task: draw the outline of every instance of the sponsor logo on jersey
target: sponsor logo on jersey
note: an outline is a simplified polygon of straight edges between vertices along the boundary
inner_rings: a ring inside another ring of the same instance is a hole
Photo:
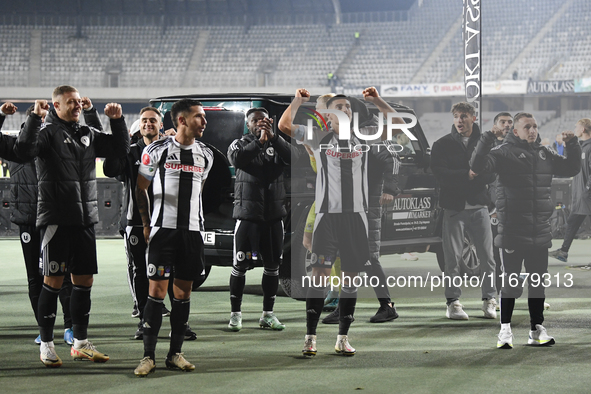
[[[21,235],[21,239],[23,243],[29,243],[31,240],[31,235],[27,232],[23,232]]]
[[[325,154],[330,157],[338,159],[351,160],[362,156],[362,152],[357,151],[351,152],[340,152],[336,150],[330,148],[325,150]]]
[[[172,163],[168,163],[167,161],[164,166],[165,169],[178,170],[185,172],[202,173],[205,169],[202,167],[191,165]]]
[[[525,159],[527,158],[525,154],[523,153],[521,153],[518,157],[518,159]]]

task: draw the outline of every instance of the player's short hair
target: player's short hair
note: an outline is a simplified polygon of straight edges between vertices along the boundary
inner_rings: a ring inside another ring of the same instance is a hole
[[[521,113],[517,113],[514,117],[514,124],[518,124],[516,123],[522,118],[534,118],[534,117],[531,113],[523,112],[519,112]]]
[[[152,111],[156,113],[160,118],[161,121],[162,119],[162,114],[158,109],[154,107],[149,106],[141,109],[139,113],[140,115],[140,116],[144,113],[148,111]]]
[[[349,101],[349,97],[343,94],[337,94],[327,100],[326,103],[327,108],[329,108],[332,102],[333,102],[336,100],[344,99]]]
[[[591,119],[587,118],[583,118],[578,121],[577,124],[581,124],[583,126],[585,135],[586,134],[591,134]]]
[[[54,101],[60,96],[66,93],[73,92],[78,92],[78,91],[75,87],[68,85],[62,85],[55,88],[52,94],[52,100]]]
[[[494,118],[493,123],[496,124],[498,119],[503,116],[508,116],[512,118],[512,115],[508,112],[499,112]]]
[[[269,117],[269,113],[266,108],[260,107],[256,107],[254,108],[250,108],[246,113],[246,117],[248,120],[248,117],[252,114],[256,112],[260,112],[265,113],[267,117]]]
[[[177,128],[178,126],[178,116],[181,114],[185,114],[190,111],[193,106],[203,106],[202,102],[192,99],[181,99],[173,104],[171,110],[171,117],[174,127]]]
[[[327,102],[333,97],[336,95],[333,93],[327,93],[329,94],[325,94],[318,97],[316,101],[316,105],[321,104],[325,105],[328,108]]]
[[[473,116],[474,116],[475,112],[475,110],[474,106],[466,102],[458,102],[452,106],[451,111],[452,114],[457,113],[467,113]]]

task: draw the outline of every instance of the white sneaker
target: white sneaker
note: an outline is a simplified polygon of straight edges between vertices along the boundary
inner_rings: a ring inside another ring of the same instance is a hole
[[[62,365],[62,361],[55,351],[54,342],[41,342],[40,347],[40,358],[42,363],[47,367],[59,367]]]
[[[464,312],[462,303],[461,305],[458,299],[447,306],[446,315],[447,318],[455,320],[468,320],[469,316]]]
[[[501,329],[498,335],[497,348],[500,349],[512,349],[513,347],[513,336],[510,327],[506,328],[501,328]]]
[[[547,346],[555,344],[554,338],[548,335],[546,330],[541,324],[536,324],[536,331],[530,331],[529,334],[528,344],[530,345]]]
[[[401,255],[401,259],[403,260],[412,261],[416,261],[419,259],[418,256],[415,255],[411,253],[405,253]]]
[[[546,302],[544,302],[544,308],[545,310],[549,310],[550,308],[550,304]]]
[[[484,300],[483,303],[482,310],[484,313],[484,317],[490,319],[496,319],[497,315],[496,311],[497,303],[495,298],[490,298],[492,299]]]
[[[335,351],[340,354],[342,354],[346,356],[351,356],[355,355],[356,351],[356,349],[351,346],[348,341],[348,336],[346,335],[339,335],[338,334],[337,339],[335,346]]]
[[[304,347],[301,353],[305,356],[314,356],[317,354],[316,341],[317,336],[315,335],[306,335],[305,338],[305,342]]]

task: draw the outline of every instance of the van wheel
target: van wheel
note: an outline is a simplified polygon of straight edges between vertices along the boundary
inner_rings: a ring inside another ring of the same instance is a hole
[[[481,276],[481,266],[476,251],[476,247],[468,233],[464,233],[464,245],[462,253],[462,258],[460,262],[460,275],[467,274],[469,277],[474,276]],[[443,248],[442,246],[436,253],[438,265],[443,273],[444,271],[445,263],[444,259]]]

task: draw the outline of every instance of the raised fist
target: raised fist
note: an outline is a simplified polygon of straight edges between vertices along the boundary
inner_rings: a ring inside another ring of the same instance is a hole
[[[379,95],[377,89],[374,87],[369,87],[365,89],[364,89],[362,93],[365,100],[371,102],[373,102],[374,99],[379,97]]]
[[[33,112],[37,115],[42,118],[45,118],[49,110],[49,105],[47,100],[36,100],[35,103]]]
[[[297,98],[301,98],[302,103],[303,102],[305,102],[309,101],[310,97],[311,96],[309,91],[303,88],[299,88],[301,89],[297,89],[296,92],[295,97]]]
[[[497,138],[505,136],[504,135],[504,128],[502,128],[498,127],[495,123],[492,128],[491,131]]]
[[[122,108],[120,104],[114,103],[109,103],[107,104],[106,104],[104,112],[105,112],[105,115],[111,119],[118,119],[122,117]]]
[[[13,115],[16,111],[18,109],[14,104],[10,102],[7,102],[1,105],[0,107],[0,111],[6,115]]]
[[[91,100],[87,97],[82,97],[81,99],[81,103],[84,110],[88,110],[92,108],[92,104]]]

